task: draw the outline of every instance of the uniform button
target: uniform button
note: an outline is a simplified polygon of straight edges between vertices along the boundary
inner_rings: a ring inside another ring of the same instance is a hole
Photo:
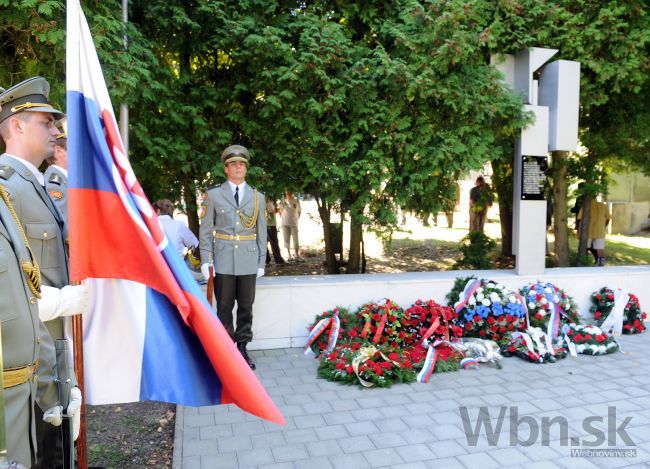
[[[238,214],[240,214],[240,211],[238,210],[235,212]]]
[[[238,248],[238,245],[235,245],[235,248]]]
[[[29,302],[30,300],[30,304],[35,304],[36,302],[36,298],[32,297],[30,297]]]
[[[44,238],[47,238],[48,237],[48,233],[46,232],[43,233]]]
[[[236,221],[236,225],[239,225],[241,223],[237,222]]]
[[[40,344],[41,342],[41,341],[40,337],[37,337],[37,344]]]

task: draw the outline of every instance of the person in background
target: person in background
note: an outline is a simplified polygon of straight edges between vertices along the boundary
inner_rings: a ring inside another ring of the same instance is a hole
[[[278,210],[273,200],[268,200],[266,204],[267,228],[268,241],[271,247],[275,264],[286,264],[281,254],[278,239],[278,234],[276,218],[276,214]],[[267,249],[266,260],[266,264],[270,264],[271,258],[270,254]]]
[[[152,204],[157,213],[159,223],[169,240],[182,257],[186,256],[187,251],[195,249],[199,244],[197,237],[192,232],[183,221],[173,219],[174,205],[169,199],[161,199]]]
[[[588,247],[594,256],[598,266],[605,266],[605,246],[606,228],[610,220],[610,215],[606,204],[595,199],[591,199],[589,210],[588,233]],[[583,213],[583,208],[581,208],[578,214],[578,220],[582,221]]]
[[[295,198],[292,192],[287,191],[284,198],[280,203],[281,225],[285,247],[289,260],[300,262],[304,261],[300,255],[299,247],[298,224],[301,213],[301,208],[299,200]],[[293,239],[294,256],[292,256],[290,246]]]
[[[488,209],[492,204],[492,198],[490,192],[490,187],[486,184],[483,175],[476,178],[476,185],[470,191],[470,231],[478,231],[483,232],[485,223],[487,218],[487,213]]]

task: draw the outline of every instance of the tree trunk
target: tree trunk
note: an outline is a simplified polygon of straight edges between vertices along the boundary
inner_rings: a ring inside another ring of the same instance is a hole
[[[183,181],[183,196],[187,213],[188,225],[189,229],[198,237],[199,229],[199,221],[196,196],[195,186],[188,176],[184,176]]]
[[[350,243],[349,248],[348,263],[346,271],[346,274],[354,274],[361,273],[361,252],[362,230],[363,225],[351,214],[350,231]]]
[[[553,186],[553,213],[554,219],[553,228],[555,240],[554,243],[554,265],[557,267],[565,267],[570,265],[569,260],[569,242],[568,237],[569,233],[567,219],[567,194],[568,190],[567,175],[567,166],[568,152],[560,151],[555,151],[553,154],[552,166]]]
[[[317,208],[323,225],[323,233],[325,245],[326,268],[327,274],[340,274],[336,258],[333,247],[331,231],[332,227],[330,222],[331,214],[330,208],[326,201],[322,200],[316,195]]]
[[[590,207],[592,199],[591,195],[586,195],[582,200],[582,215],[579,227],[579,238],[578,251],[576,261],[576,266],[583,266],[587,265],[587,256],[588,229],[590,218]]]
[[[502,161],[498,160],[492,161],[493,173],[493,185],[498,197],[501,234],[501,257],[512,257],[513,215],[513,155],[509,161]]]

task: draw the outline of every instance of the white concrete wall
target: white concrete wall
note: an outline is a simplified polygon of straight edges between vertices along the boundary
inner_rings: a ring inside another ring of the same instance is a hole
[[[645,311],[650,311],[650,266],[630,266],[626,267],[609,267],[565,268],[547,269],[543,275],[533,275],[519,276],[509,270],[483,271],[457,271],[387,274],[303,276],[291,277],[265,277],[258,280],[254,311],[254,341],[250,344],[250,349],[266,349],[304,346],[309,326],[317,314],[337,306],[342,306],[354,309],[368,301],[389,298],[397,302],[402,307],[407,308],[417,299],[432,299],[445,305],[445,296],[452,288],[455,278],[470,275],[494,280],[514,289],[518,289],[535,280],[551,281],[575,298],[583,316],[589,317],[590,297],[592,292],[605,286],[623,288],[637,295]]]

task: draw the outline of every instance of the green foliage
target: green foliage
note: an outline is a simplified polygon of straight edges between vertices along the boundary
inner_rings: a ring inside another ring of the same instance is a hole
[[[463,292],[468,281],[476,278],[475,276],[471,275],[466,277],[457,277],[451,290],[445,297],[448,306],[454,306],[458,302],[460,298],[460,294]]]
[[[455,267],[461,269],[490,269],[492,266],[491,253],[496,247],[496,241],[479,231],[471,231],[459,242],[459,249],[461,256],[457,262]]]

